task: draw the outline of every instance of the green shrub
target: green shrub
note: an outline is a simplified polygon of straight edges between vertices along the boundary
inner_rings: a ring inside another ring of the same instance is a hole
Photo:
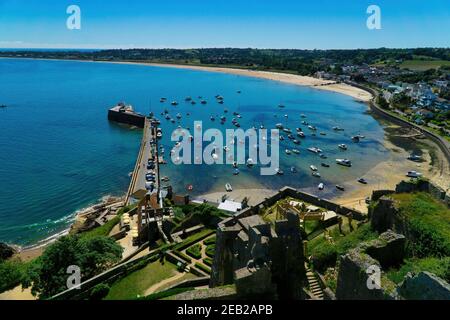
[[[101,283],[97,285],[91,290],[90,296],[90,300],[101,300],[107,296],[109,292],[110,288],[109,285],[102,283]]]
[[[338,254],[337,247],[334,245],[327,242],[323,242],[316,247],[312,255],[311,260],[315,269],[321,272],[325,271],[328,267],[335,266]]]
[[[387,272],[387,277],[392,281],[397,284],[403,281],[404,278],[408,272],[412,272],[413,274],[417,274],[422,271],[427,271],[435,274],[446,281],[450,283],[450,257],[446,257],[441,259],[432,257],[427,258],[417,259],[418,258],[407,259],[402,266],[398,269],[392,269]]]
[[[187,254],[196,259],[201,259],[202,255],[201,253],[202,247],[202,245],[200,244],[195,244],[187,249],[186,252]]]
[[[208,257],[203,259],[203,263],[209,267],[211,267],[213,263],[213,260],[210,258]]]
[[[211,244],[206,247],[205,253],[208,257],[213,258],[215,253],[215,244]]]
[[[208,274],[212,273],[211,272],[211,269],[202,264],[197,262],[196,264],[195,262],[195,267],[207,273]]]
[[[212,237],[208,237],[210,238],[205,239],[203,243],[206,245],[215,244],[216,242],[216,237],[214,236]]]
[[[0,263],[0,292],[3,292],[12,289],[20,284],[26,271],[26,265],[19,260],[8,260]]]
[[[182,252],[175,250],[173,251],[172,252],[172,253],[180,258],[185,261],[189,263],[193,262],[192,261],[192,259],[188,256]]]

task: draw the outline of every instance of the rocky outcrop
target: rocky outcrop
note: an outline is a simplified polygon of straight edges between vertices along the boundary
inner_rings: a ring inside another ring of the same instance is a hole
[[[406,239],[405,236],[396,233],[390,230],[380,235],[379,238],[369,242],[361,245],[361,248],[370,256],[379,262],[383,269],[387,269],[391,267],[400,265],[402,263],[405,256]]]
[[[339,300],[380,300],[388,298],[389,296],[382,287],[378,288],[367,285],[371,282],[369,269],[374,267],[381,268],[380,264],[373,258],[357,249],[353,249],[346,254],[340,257],[340,266],[338,276],[336,292],[336,298]]]
[[[382,280],[381,271],[386,270],[393,266],[397,266],[403,261],[405,252],[405,237],[390,230],[380,235],[378,239],[364,243],[340,257],[340,264],[337,283],[336,296],[337,299],[357,299],[366,300],[395,299],[396,295],[391,283],[386,279]],[[374,285],[374,278],[371,276],[376,269],[380,272],[378,285]]]
[[[418,275],[414,276],[409,272],[405,279],[399,287],[398,292],[404,299],[421,300],[450,300],[450,285],[444,280],[431,273],[427,272],[420,272]]]
[[[0,243],[0,262],[10,258],[11,257],[16,253],[16,250],[10,246],[4,243]]]
[[[392,229],[397,216],[398,216],[398,211],[395,207],[394,201],[387,196],[382,196],[378,201],[378,202],[374,207],[370,209],[370,220],[372,229],[377,231],[380,233],[384,232],[389,229]]]

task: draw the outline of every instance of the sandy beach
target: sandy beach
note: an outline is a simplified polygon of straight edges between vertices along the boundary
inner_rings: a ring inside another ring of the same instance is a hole
[[[289,84],[312,87],[317,89],[329,91],[347,95],[352,97],[356,100],[364,102],[369,102],[373,97],[369,92],[344,83],[337,83],[334,81],[326,80],[312,77],[286,73],[253,70],[223,67],[215,67],[191,65],[153,63],[126,61],[105,61],[54,59],[36,59],[32,58],[32,60],[48,60],[69,61],[73,61],[89,63],[101,63],[122,64],[161,67],[193,70],[202,71],[226,73],[241,76],[252,77],[281,82]],[[4,59],[11,59],[9,58],[1,58]]]
[[[128,64],[133,64],[147,66],[151,66],[175,68],[212,72],[217,72],[249,77],[253,77],[297,85],[313,87],[317,89],[325,90],[344,94],[350,96],[359,101],[368,102],[373,98],[371,94],[363,90],[344,83],[337,83],[334,81],[320,79],[312,77],[293,74],[243,69],[219,67],[198,66],[190,65],[162,64],[138,62],[105,62],[105,63]]]

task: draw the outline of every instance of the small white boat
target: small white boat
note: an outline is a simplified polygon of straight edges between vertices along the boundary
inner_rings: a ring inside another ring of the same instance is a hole
[[[288,156],[289,155],[292,153],[291,150],[287,149],[286,148],[285,152]]]
[[[277,129],[283,129],[283,124],[279,123],[277,123],[276,126]]]
[[[246,164],[248,167],[252,167],[254,164],[254,163],[253,159],[249,158],[248,160],[247,158]]]
[[[322,150],[316,147],[311,147],[307,149],[309,151],[315,153],[321,153],[322,151]]]
[[[313,165],[310,165],[310,169],[315,172],[316,171],[319,169],[315,166]]]
[[[233,190],[231,184],[230,183],[226,183],[225,188],[227,192],[231,192]]]
[[[336,163],[343,166],[351,167],[352,165],[351,161],[347,159],[336,159]]]
[[[347,150],[347,145],[345,144],[339,144],[338,147],[343,150]]]
[[[323,190],[324,188],[324,184],[322,183],[321,182],[318,186],[318,190]]]
[[[276,168],[275,171],[277,175],[282,175],[285,173],[283,171],[278,168]]]
[[[317,177],[319,177],[320,179],[321,176],[319,172],[314,171],[313,173],[312,171],[312,176]]]
[[[297,149],[292,149],[292,152],[296,154],[300,154],[300,151]]]

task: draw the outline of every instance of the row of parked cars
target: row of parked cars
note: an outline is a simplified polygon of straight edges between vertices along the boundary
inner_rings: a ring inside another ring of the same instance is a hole
[[[147,170],[148,170],[145,176],[146,183],[145,184],[146,189],[150,191],[151,192],[154,190],[156,181],[156,173],[155,169],[156,167],[155,163],[153,159],[148,159],[147,166]]]

